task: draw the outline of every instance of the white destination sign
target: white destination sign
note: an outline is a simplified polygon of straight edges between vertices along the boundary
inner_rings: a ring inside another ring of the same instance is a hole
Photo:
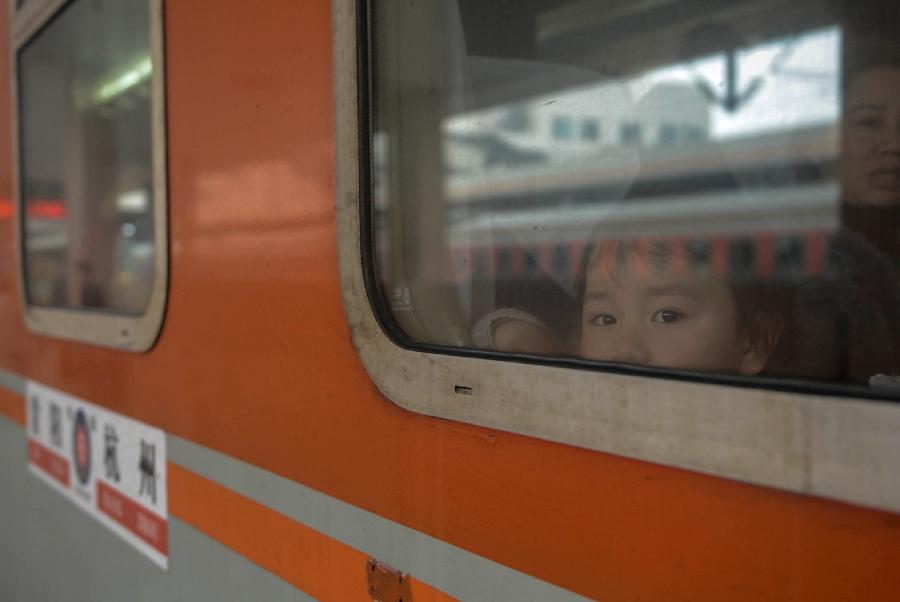
[[[165,570],[168,566],[168,538],[165,435],[162,431],[54,389],[29,381],[26,386],[27,430],[27,453],[29,470],[147,556]]]

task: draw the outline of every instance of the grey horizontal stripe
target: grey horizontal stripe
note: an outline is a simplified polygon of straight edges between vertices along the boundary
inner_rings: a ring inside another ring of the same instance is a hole
[[[287,479],[169,434],[167,444],[169,458],[177,463],[345,544],[389,564],[438,589],[462,600],[499,602],[504,601],[517,602],[525,600],[554,601],[586,599],[573,593],[460,548],[331,497]]]
[[[585,600],[581,596],[405,526],[336,499],[290,480],[170,434],[167,438],[167,452],[170,460],[332,538],[393,566],[438,589],[462,600],[498,602]],[[0,369],[0,384],[18,393],[24,393],[25,378]]]
[[[186,601],[244,602],[250,600],[270,602],[315,602],[313,598],[274,574],[250,562],[238,553],[177,518],[169,516],[169,571],[164,571],[76,506],[30,474],[26,467],[25,433],[18,425],[0,415],[0,480],[5,487],[0,498],[4,512],[0,519],[0,601],[50,602],[63,600],[73,602],[127,601],[132,602]],[[365,580],[361,570],[358,579]]]
[[[0,386],[10,390],[23,396],[25,392],[25,383],[26,379],[19,375],[2,369],[0,369]]]

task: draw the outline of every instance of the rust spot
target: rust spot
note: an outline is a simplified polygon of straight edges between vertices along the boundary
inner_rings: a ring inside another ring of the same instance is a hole
[[[368,584],[368,591],[371,599],[377,602],[412,602],[411,588],[408,575],[374,559],[369,559],[366,563],[366,572]]]

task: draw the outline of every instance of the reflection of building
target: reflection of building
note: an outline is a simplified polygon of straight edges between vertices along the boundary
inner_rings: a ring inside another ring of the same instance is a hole
[[[648,137],[646,144],[657,146],[676,146],[701,141],[708,138],[710,126],[710,116],[708,102],[693,85],[680,83],[666,82],[657,84],[637,103],[637,116],[636,123]]]
[[[666,82],[656,85],[639,102],[633,103],[624,85],[607,83],[576,88],[510,105],[500,106],[454,116],[445,121],[445,153],[448,169],[457,174],[475,174],[501,167],[509,168],[539,162],[559,163],[588,157],[612,146],[666,147],[688,144],[708,139],[710,124],[708,103],[691,84]]]

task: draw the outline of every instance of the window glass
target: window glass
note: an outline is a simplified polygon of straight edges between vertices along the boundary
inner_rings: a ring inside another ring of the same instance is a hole
[[[154,226],[151,145],[151,74],[148,3],[144,0],[73,0],[18,52],[18,77],[22,212],[26,294],[29,305],[98,309],[127,314],[141,314],[147,306],[154,283]]]
[[[671,145],[676,143],[678,139],[678,130],[675,125],[667,123],[660,125],[658,137],[658,145]]]
[[[514,133],[525,133],[530,132],[533,125],[530,112],[527,107],[520,106],[516,106],[510,108],[500,120],[498,124],[500,128],[504,129]]]
[[[789,6],[768,0],[691,7],[675,0],[597,2],[550,0],[523,3],[461,0],[443,3],[372,3],[372,225],[377,287],[394,328],[406,342],[708,373],[805,379],[895,390],[900,370],[900,19],[894,1],[801,0]]]
[[[561,116],[554,118],[552,126],[553,133],[553,137],[562,140],[567,139],[571,137],[572,124],[570,118]]]
[[[587,119],[582,122],[582,130],[581,135],[584,140],[594,141],[598,139],[600,132],[599,125],[596,119]]]
[[[629,145],[638,144],[641,142],[642,130],[641,124],[633,122],[627,122],[622,124],[621,129],[621,143],[624,145]]]

